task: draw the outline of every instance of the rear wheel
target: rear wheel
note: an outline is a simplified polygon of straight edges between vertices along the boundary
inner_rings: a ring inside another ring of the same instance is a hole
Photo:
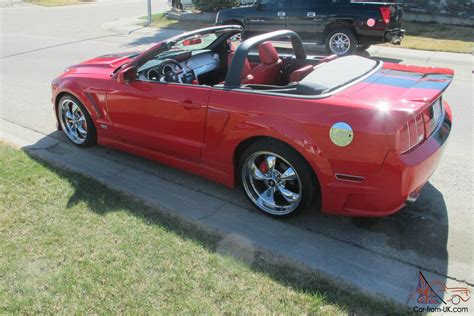
[[[354,33],[351,29],[345,28],[337,28],[339,29],[334,29],[328,32],[325,38],[326,51],[330,54],[335,54],[341,56],[352,54],[357,47],[357,39]]]
[[[62,130],[70,141],[74,144],[81,147],[87,147],[95,144],[97,136],[96,129],[90,116],[86,109],[79,100],[71,95],[65,95],[59,100],[57,107],[57,114]]]
[[[239,164],[239,168],[243,190],[248,199],[260,210],[269,215],[276,217],[288,217],[296,215],[308,206],[312,200],[315,187],[312,179],[310,167],[304,159],[292,148],[284,144],[271,141],[263,141],[250,145],[241,156]]]

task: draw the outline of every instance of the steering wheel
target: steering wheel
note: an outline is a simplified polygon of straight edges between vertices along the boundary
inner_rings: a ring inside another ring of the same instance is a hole
[[[179,79],[178,74],[182,72],[182,68],[179,63],[172,59],[166,59],[158,66],[156,70],[158,73],[159,77],[159,81],[170,82],[180,82]]]

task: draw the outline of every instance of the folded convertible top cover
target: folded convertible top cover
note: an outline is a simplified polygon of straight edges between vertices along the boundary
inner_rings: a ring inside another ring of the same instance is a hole
[[[344,85],[364,75],[372,70],[377,65],[376,61],[366,58],[358,56],[348,56],[346,57],[341,57],[327,63],[324,63],[318,67],[299,82],[297,89],[298,93],[308,95],[317,95]]]

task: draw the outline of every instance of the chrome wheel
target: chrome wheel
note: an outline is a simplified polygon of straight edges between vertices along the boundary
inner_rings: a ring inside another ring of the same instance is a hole
[[[263,211],[273,215],[286,215],[298,208],[302,198],[302,186],[300,178],[295,169],[289,162],[282,157],[274,153],[265,151],[260,151],[254,153],[247,158],[242,169],[242,182],[246,193],[252,202]]]
[[[339,55],[343,55],[347,53],[351,47],[351,41],[348,35],[347,34],[338,32],[332,35],[329,41],[329,46],[331,51],[336,54]]]
[[[88,128],[86,119],[85,115],[80,107],[72,100],[66,98],[61,104],[58,112],[59,116],[59,120],[61,124],[63,130],[68,138],[74,143],[79,145],[84,143],[86,141],[88,133]]]

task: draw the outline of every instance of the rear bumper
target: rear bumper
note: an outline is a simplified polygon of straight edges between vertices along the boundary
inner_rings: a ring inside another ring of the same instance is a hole
[[[385,42],[389,42],[392,44],[396,45],[400,45],[405,35],[405,30],[403,29],[394,29],[396,30],[387,31],[385,34],[384,38]]]
[[[337,180],[332,180],[323,191],[323,212],[349,216],[381,217],[392,214],[404,207],[408,203],[413,203],[419,195],[422,188],[436,169],[446,146],[446,142],[450,134],[452,117],[449,105],[444,102],[444,116],[442,122],[428,139],[404,155],[394,151],[388,153],[378,173],[368,175],[359,183]]]

